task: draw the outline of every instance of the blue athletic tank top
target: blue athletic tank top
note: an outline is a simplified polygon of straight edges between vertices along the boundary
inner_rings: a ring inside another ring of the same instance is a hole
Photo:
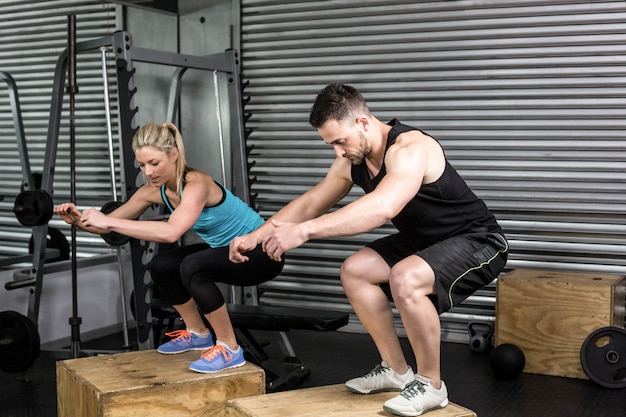
[[[401,211],[391,221],[405,239],[421,247],[427,247],[437,242],[456,235],[471,233],[478,230],[501,233],[501,229],[493,215],[489,211],[485,203],[474,194],[466,183],[446,159],[445,170],[441,177],[433,183],[423,184],[418,192]],[[361,164],[352,166],[352,179],[354,183],[362,187],[366,193],[373,191],[386,174],[386,167],[384,162],[377,176],[370,178],[364,160]],[[392,128],[388,135],[386,150],[393,145],[400,134],[412,130],[420,130],[400,123],[396,118],[388,123]]]
[[[249,233],[255,230],[264,223],[264,219],[248,205],[225,188],[220,184],[215,182],[222,190],[223,196],[220,202],[214,206],[204,208],[192,228],[198,235],[203,240],[213,248],[227,246],[233,238]],[[166,206],[173,212],[175,212],[165,194],[165,186],[161,185],[161,196]]]

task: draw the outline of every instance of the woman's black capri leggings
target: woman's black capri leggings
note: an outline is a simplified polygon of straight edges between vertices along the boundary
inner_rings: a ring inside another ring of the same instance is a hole
[[[153,280],[157,288],[161,293],[173,305],[183,304],[193,298],[198,306],[202,315],[215,311],[225,303],[223,295],[216,282],[239,286],[254,286],[274,278],[281,272],[285,261],[277,262],[270,259],[266,253],[262,251],[261,245],[246,254],[250,260],[246,262],[237,264],[229,261],[229,247],[212,248],[204,242],[180,247],[157,254],[151,261],[149,268]]]

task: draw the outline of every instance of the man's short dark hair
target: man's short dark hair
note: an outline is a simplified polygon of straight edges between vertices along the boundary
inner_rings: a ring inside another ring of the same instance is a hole
[[[364,99],[361,95],[354,87],[338,83],[333,83],[328,85],[319,92],[313,105],[311,111],[309,121],[312,127],[319,128],[329,120],[343,120],[356,113],[364,111],[369,114],[369,109]]]

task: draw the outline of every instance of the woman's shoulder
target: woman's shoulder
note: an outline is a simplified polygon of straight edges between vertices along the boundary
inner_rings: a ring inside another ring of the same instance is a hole
[[[206,196],[206,207],[214,206],[225,199],[227,194],[224,188],[209,175],[201,171],[193,170],[187,172],[182,192],[184,196],[185,192]]]
[[[185,183],[200,182],[204,182],[210,184],[214,182],[213,178],[210,175],[198,170],[192,169],[185,173],[185,177],[184,179]]]
[[[138,199],[150,204],[161,203],[161,187],[152,186],[148,184],[144,184],[136,190],[136,191],[133,195],[134,199]]]

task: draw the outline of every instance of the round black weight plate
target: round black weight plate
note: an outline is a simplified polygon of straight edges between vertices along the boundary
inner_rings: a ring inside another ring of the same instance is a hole
[[[121,246],[127,243],[130,239],[129,237],[116,232],[112,232],[110,233],[101,235],[104,241],[113,246]],[[101,212],[105,214],[109,214],[122,205],[124,203],[117,201],[111,201],[104,204],[101,209]]]
[[[70,246],[66,238],[60,230],[49,226],[47,230],[47,240],[46,247],[48,248],[57,249],[59,252],[59,256],[54,258],[48,259],[46,261],[47,263],[51,263],[70,259]],[[32,235],[29,241],[29,252],[31,255],[34,251],[34,239]]]
[[[0,313],[0,369],[7,372],[22,372],[29,368],[38,356],[40,352],[40,338],[35,324],[27,317],[15,311],[5,311]]]
[[[123,205],[123,203],[118,201],[109,201],[103,205],[100,211],[105,214],[109,214],[112,212],[116,209]]]
[[[600,385],[607,388],[621,388],[626,387],[626,330],[618,327],[605,327],[596,330],[589,335],[585,340],[581,349],[581,362],[583,369],[589,378]]]
[[[28,190],[22,192],[16,197],[13,209],[15,216],[22,225],[31,227],[33,226],[46,224],[51,218],[53,214],[53,201],[51,196],[44,190]]]

